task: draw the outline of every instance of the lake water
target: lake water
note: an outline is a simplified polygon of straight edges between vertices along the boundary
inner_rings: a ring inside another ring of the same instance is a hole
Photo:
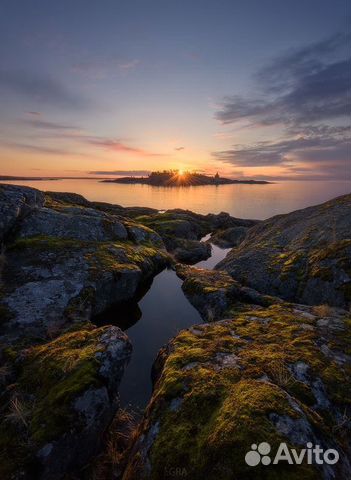
[[[127,185],[108,183],[103,183],[97,180],[86,180],[65,179],[50,181],[19,181],[5,182],[23,185],[32,186],[41,190],[72,192],[78,193],[93,201],[101,201],[118,204],[125,206],[143,206],[155,208],[159,210],[176,208],[189,209],[199,213],[218,213],[225,210],[235,217],[262,219],[281,213],[287,213],[294,210],[323,202],[351,191],[351,182],[322,182],[318,181],[302,182],[284,182],[272,184],[256,185],[239,184],[234,185],[184,187],[153,187],[146,185]]]
[[[120,386],[121,405],[127,406],[136,411],[145,407],[151,395],[151,368],[159,350],[163,346],[182,329],[202,322],[201,316],[185,297],[181,288],[182,282],[173,270],[167,269],[155,277],[151,287],[139,303],[140,311],[138,321],[125,330],[133,345],[133,352],[131,360],[126,370]],[[195,266],[209,269],[223,259],[230,249],[222,249],[212,245],[212,255],[208,260],[200,262]],[[116,320],[119,315],[116,309]]]

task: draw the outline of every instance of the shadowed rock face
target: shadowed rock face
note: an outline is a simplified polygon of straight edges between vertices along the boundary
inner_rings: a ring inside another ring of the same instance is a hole
[[[234,279],[263,293],[279,296],[287,300],[310,304],[328,304],[347,308],[351,300],[351,195],[346,195],[317,206],[296,211],[286,215],[280,215],[262,222],[251,229],[243,242],[229,253],[225,259],[215,267],[220,270],[226,270]]]
[[[209,323],[194,326],[179,333],[159,354],[154,365],[154,393],[145,414],[122,480],[147,479],[171,479],[175,471],[182,472],[185,478],[219,480],[264,478],[270,480],[280,478],[317,480],[348,479],[351,466],[350,422],[351,360],[350,352],[351,328],[349,313],[341,309],[285,303],[276,298],[265,296],[237,283],[225,272],[210,272],[190,267],[178,266],[177,273],[184,281],[183,288],[187,296],[205,319],[210,319],[204,306],[209,305],[216,313]],[[301,465],[288,465],[285,461],[277,465],[250,467],[245,462],[245,455],[254,443],[269,442],[274,456],[280,443],[284,442],[299,452],[309,441],[323,449],[334,448],[339,452],[340,460],[336,465],[308,465],[306,461]]]

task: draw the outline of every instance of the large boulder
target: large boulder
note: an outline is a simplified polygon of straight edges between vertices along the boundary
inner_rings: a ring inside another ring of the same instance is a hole
[[[45,335],[49,332],[56,331],[69,324],[87,320],[101,313],[113,304],[133,299],[141,286],[165,267],[169,261],[162,239],[157,233],[131,219],[113,215],[94,208],[80,196],[73,194],[65,194],[51,198],[47,193],[44,198],[40,192],[36,197],[45,199],[45,205],[26,212],[26,216],[20,216],[13,224],[5,246],[2,263],[0,299],[0,332],[7,335],[8,341],[22,336],[35,335]],[[29,199],[36,193],[24,188],[25,193]],[[3,197],[3,205],[7,205],[7,197]],[[16,192],[21,191],[21,187],[17,187]],[[2,190],[8,191],[5,185]],[[12,186],[9,190],[12,195]]]
[[[23,220],[19,226],[20,230],[19,235],[22,237],[32,237],[40,235],[49,236],[54,236],[58,238],[67,238],[79,240],[92,241],[125,240],[128,238],[128,233],[123,223],[111,215],[88,208],[83,207],[66,209],[65,213],[58,212],[49,208],[42,208],[30,214]]]
[[[15,186],[17,185],[4,185],[0,184],[0,242],[2,242],[14,226],[18,220],[24,217],[31,212],[43,206],[44,202],[44,194],[38,190],[30,188]]]
[[[154,389],[152,398],[143,420],[122,480],[169,480],[176,475],[197,480],[268,479],[348,480],[351,466],[350,420],[351,358],[349,354],[350,323],[346,312],[332,308],[328,311],[320,311],[308,306],[277,304],[267,308],[259,306],[241,306],[241,310],[233,310],[225,320],[195,326],[178,334],[160,353],[154,365]],[[282,441],[299,453],[310,443],[325,450],[336,449],[341,459],[335,464],[308,464],[305,457],[302,464],[289,465],[285,460],[275,465],[261,464],[253,467],[245,462],[246,454],[263,442],[271,463]]]
[[[223,318],[236,304],[237,308],[241,304],[254,304],[264,306],[268,306],[272,304],[277,304],[282,301],[278,298],[261,294],[255,290],[248,287],[243,286],[233,279],[227,272],[221,271],[202,269],[178,264],[176,267],[176,272],[179,278],[183,279],[182,290],[190,302],[199,312],[204,321],[214,321]]]
[[[0,402],[2,414],[0,424],[0,475],[2,479],[62,479],[67,472],[83,467],[97,451],[101,443],[103,433],[111,421],[119,406],[118,387],[131,353],[131,346],[125,334],[118,327],[93,328],[90,324],[86,324],[75,331],[66,333],[51,341],[34,345],[25,349],[20,344],[4,349],[3,355],[4,365],[7,369]]]
[[[311,207],[284,215],[279,215],[260,223],[249,230],[247,237],[238,247],[234,249],[215,267],[220,270],[226,270],[234,279],[263,293],[279,296],[287,300],[310,304],[320,304],[324,303],[335,306],[348,307],[351,299],[351,195],[345,195],[320,205]]]
[[[222,230],[220,230],[212,235],[210,239],[210,242],[217,245],[221,248],[232,248],[237,246],[244,240],[246,236],[248,231],[248,227],[238,226],[240,227],[232,227]]]

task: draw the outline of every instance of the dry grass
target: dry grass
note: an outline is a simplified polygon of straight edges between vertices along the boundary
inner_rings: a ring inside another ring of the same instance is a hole
[[[10,400],[9,407],[9,412],[5,415],[6,420],[11,422],[17,425],[24,425],[27,429],[28,425],[27,419],[30,412],[25,403],[15,396]]]
[[[91,466],[89,480],[111,480],[115,478],[119,478],[125,467],[126,462],[129,450],[133,445],[137,435],[137,422],[134,416],[126,410],[119,410],[106,434],[104,442],[104,448],[101,454],[95,460]]]
[[[326,317],[331,316],[333,312],[331,307],[328,305],[324,304],[322,305],[314,306],[313,309],[313,313],[318,316],[321,317]]]
[[[281,387],[285,388],[290,386],[296,382],[294,375],[290,371],[283,361],[277,360],[271,361],[268,365],[267,370],[275,383]]]

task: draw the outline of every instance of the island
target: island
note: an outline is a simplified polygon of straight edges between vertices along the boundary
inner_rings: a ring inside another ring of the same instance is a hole
[[[260,180],[240,180],[221,177],[218,172],[213,176],[206,175],[201,173],[178,170],[165,170],[152,172],[146,177],[137,177],[131,176],[102,180],[102,182],[109,183],[132,184],[144,184],[154,186],[170,187],[185,186],[223,185],[230,184],[267,184],[271,182]]]

